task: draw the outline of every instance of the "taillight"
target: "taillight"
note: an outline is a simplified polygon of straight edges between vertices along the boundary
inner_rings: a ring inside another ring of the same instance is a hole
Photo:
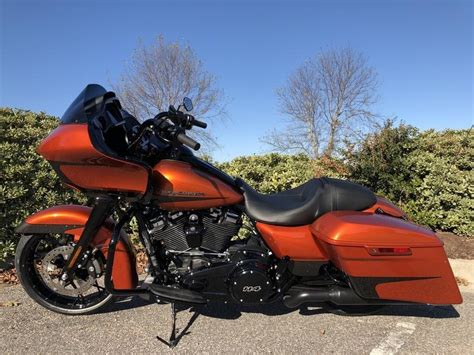
[[[377,256],[397,256],[412,255],[411,249],[407,247],[367,247],[367,249],[370,255]]]

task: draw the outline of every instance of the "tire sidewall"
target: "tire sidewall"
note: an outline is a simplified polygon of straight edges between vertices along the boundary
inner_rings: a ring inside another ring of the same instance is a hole
[[[71,309],[59,307],[48,302],[36,292],[31,280],[27,275],[29,271],[26,258],[29,250],[36,241],[35,239],[41,237],[37,235],[23,235],[18,244],[15,255],[15,265],[18,278],[22,286],[26,292],[35,302],[48,309],[55,312],[68,315],[81,315],[94,313],[112,301],[114,295],[110,294],[98,303],[92,306],[80,309]]]

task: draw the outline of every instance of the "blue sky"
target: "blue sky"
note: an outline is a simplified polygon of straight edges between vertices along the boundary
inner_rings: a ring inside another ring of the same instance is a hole
[[[275,89],[283,85],[289,74],[306,59],[321,50],[348,45],[364,53],[378,72],[381,80],[380,97],[377,110],[384,115],[397,117],[422,129],[466,128],[473,124],[473,1],[224,1],[50,1],[1,0],[1,42],[0,106],[10,106],[61,115],[69,104],[88,82],[96,82],[106,86],[118,78],[139,39],[149,44],[160,33],[168,40],[179,40],[190,44],[204,63],[206,69],[216,74],[227,96],[229,120],[213,129],[222,148],[214,153],[215,159],[226,160],[238,155],[264,152],[267,148],[258,141],[270,128],[282,126],[283,117],[278,111]]]

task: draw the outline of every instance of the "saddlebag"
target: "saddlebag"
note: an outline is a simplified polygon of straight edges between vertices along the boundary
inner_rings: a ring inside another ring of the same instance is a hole
[[[380,214],[361,212],[338,211],[328,213],[317,219],[311,226],[311,230],[329,257],[332,263],[348,275],[351,285],[359,296],[368,299],[381,299],[433,304],[458,304],[463,301],[441,241],[433,232],[403,219]]]

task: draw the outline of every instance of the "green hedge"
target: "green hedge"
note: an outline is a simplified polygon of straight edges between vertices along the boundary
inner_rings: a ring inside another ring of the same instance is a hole
[[[474,136],[472,130],[447,130],[440,132],[432,130],[421,132],[412,127],[404,125],[395,127],[389,122],[386,127],[379,132],[367,138],[358,150],[347,154],[347,159],[350,178],[359,181],[378,193],[399,204],[415,222],[425,225],[437,230],[450,231],[460,235],[474,236],[474,170]]]
[[[343,161],[324,158],[315,162],[304,155],[291,155],[271,154],[240,157],[228,162],[217,165],[232,175],[241,177],[260,191],[267,193],[283,190],[297,186],[314,176],[328,176],[353,179],[361,182],[380,194],[388,197],[407,211],[414,221],[440,230],[451,231],[461,235],[474,236],[473,194],[474,184],[473,168],[474,160],[474,136],[467,130],[450,130],[442,132],[431,131],[421,132],[409,126],[394,127],[389,123],[384,129],[366,139],[357,150],[345,152]],[[39,143],[58,123],[57,118],[41,113],[0,108],[0,118],[2,130],[1,184],[3,221],[0,231],[0,259],[13,253],[18,238],[13,229],[28,215],[37,211],[57,204],[70,203],[85,203],[85,198],[62,186],[58,178],[47,162],[34,151]]]
[[[264,193],[269,193],[286,190],[297,186],[305,182],[315,176],[321,176],[344,177],[345,171],[340,162],[323,160],[315,162],[311,161],[308,156],[302,154],[298,155],[285,155],[272,153],[270,154],[238,157],[229,162],[217,164],[217,166],[232,176],[239,176],[253,187]]]
[[[408,165],[415,178],[411,181],[415,194],[414,198],[405,200],[404,205],[408,212],[414,215],[419,223],[425,224],[435,229],[452,231],[456,234],[474,236],[474,136],[470,130],[436,132],[431,130],[421,134],[417,140],[417,148],[407,156]]]

